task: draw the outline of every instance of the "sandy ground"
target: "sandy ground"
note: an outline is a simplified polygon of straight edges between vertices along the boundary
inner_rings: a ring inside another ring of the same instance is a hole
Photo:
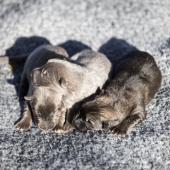
[[[20,113],[20,109],[17,95],[15,87],[18,85],[19,76],[21,72],[18,70],[13,74],[10,64],[0,63],[0,169],[4,170],[9,169],[13,170],[18,169],[41,169],[79,169],[84,170],[88,169],[92,170],[107,169],[120,170],[124,169],[131,170],[170,170],[170,64],[170,0],[144,0],[140,1],[136,0],[83,0],[85,1],[74,0],[0,0],[0,55],[7,55],[10,59],[16,56],[24,56],[28,54],[36,47],[43,43],[61,44],[66,48],[71,55],[85,48],[90,47],[95,50],[99,50],[104,53],[109,57],[116,56],[121,56],[134,48],[146,51],[152,54],[155,58],[162,72],[163,78],[162,86],[159,92],[151,103],[147,108],[148,113],[148,117],[146,121],[133,130],[129,137],[124,139],[114,136],[110,133],[98,132],[93,132],[83,133],[75,132],[63,135],[52,134],[44,134],[34,127],[29,132],[23,133],[16,131],[14,124]]]

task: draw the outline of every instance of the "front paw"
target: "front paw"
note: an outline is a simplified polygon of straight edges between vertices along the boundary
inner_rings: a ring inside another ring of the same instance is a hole
[[[59,128],[56,128],[52,130],[54,131],[54,132],[58,134],[63,134],[68,132],[63,129]]]
[[[63,134],[67,133],[71,131],[73,131],[74,128],[69,127],[71,128],[66,128],[62,127],[64,128],[58,127],[56,127],[52,130],[56,133],[59,134]]]
[[[122,137],[127,137],[128,135],[128,129],[124,128],[120,126],[116,126],[112,129],[112,133],[115,135]]]
[[[15,125],[17,129],[22,131],[26,131],[30,129],[32,124],[30,119],[28,118],[23,118]]]

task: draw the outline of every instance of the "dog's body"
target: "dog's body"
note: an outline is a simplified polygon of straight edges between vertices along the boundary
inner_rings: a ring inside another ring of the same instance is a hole
[[[65,117],[66,111],[70,109],[72,105],[81,100],[89,96],[94,93],[98,87],[101,88],[107,79],[111,69],[111,64],[107,58],[103,55],[99,53],[90,50],[86,50],[74,56],[72,60],[69,59],[67,54],[64,49],[58,47],[46,46],[42,46],[35,50],[28,58],[26,62],[24,67],[24,71],[22,77],[21,86],[22,96],[28,95],[24,98],[29,101],[29,105],[32,109],[29,109],[25,101],[24,109],[22,117],[20,121],[16,125],[17,129],[26,130],[30,128],[32,123],[32,119],[30,110],[32,110],[33,114],[37,119],[38,127],[44,130],[55,130],[62,129],[65,121]],[[29,83],[28,92],[25,87],[27,81]]]
[[[32,96],[33,90],[33,84],[31,79],[32,77],[32,71],[37,68],[41,67],[50,59],[56,58],[60,59],[67,60],[69,56],[68,55],[66,51],[63,48],[55,46],[47,45],[42,45],[34,50],[28,57],[25,63],[21,79],[20,88],[19,92],[20,100],[24,100],[20,121],[17,122],[16,127],[17,128],[21,130],[27,130],[31,127],[32,123],[32,119],[34,115],[31,113],[33,109],[28,107],[29,105],[27,101],[28,96]],[[26,99],[23,98],[27,95]]]
[[[83,132],[89,129],[109,129],[118,134],[125,135],[127,134],[131,127],[143,120],[146,116],[145,107],[150,101],[158,90],[160,86],[161,82],[161,73],[154,60],[152,56],[145,52],[136,51],[131,53],[124,59],[120,60],[117,64],[114,69],[115,75],[108,83],[101,93],[95,96],[95,98],[90,101],[84,103],[81,107],[79,113],[75,117],[73,121],[74,126]]]

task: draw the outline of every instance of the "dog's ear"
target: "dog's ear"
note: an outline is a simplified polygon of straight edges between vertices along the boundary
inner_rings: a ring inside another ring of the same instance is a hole
[[[64,88],[66,88],[67,83],[65,79],[62,77],[60,77],[58,81],[60,86]]]
[[[30,101],[34,98],[31,96],[26,96],[23,98],[27,101]]]

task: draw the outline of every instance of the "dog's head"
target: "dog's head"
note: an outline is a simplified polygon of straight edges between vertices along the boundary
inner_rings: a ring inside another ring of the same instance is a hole
[[[65,120],[65,116],[67,108],[67,106],[65,106],[65,99],[74,93],[77,89],[79,78],[79,74],[75,68],[75,64],[67,61],[62,61],[54,59],[50,60],[44,65],[40,68],[37,68],[32,71],[31,76],[33,89],[32,94],[32,96],[28,96],[24,98],[29,101],[34,116],[39,128],[45,130],[50,130],[56,127],[57,126],[61,127],[64,124]]]
[[[113,125],[115,125],[119,123],[119,117],[121,120],[121,116],[120,113],[115,110],[112,106],[113,105],[112,100],[113,102],[112,98],[111,98],[104,93],[102,92],[100,92],[100,94],[95,96],[95,98],[89,101],[84,102],[79,108],[75,113],[73,117],[72,123],[75,127],[76,128],[81,131],[94,130],[98,130],[107,129],[110,127],[110,123]]]
[[[78,108],[74,115],[72,119],[72,123],[75,127],[76,128],[81,131],[94,130],[101,130],[102,128],[102,123],[100,115],[100,107],[99,109],[97,103],[93,102],[88,102],[83,104]]]
[[[75,128],[81,131],[96,130],[101,130],[102,128],[102,124],[101,120],[97,117],[96,117],[92,114],[86,114],[85,116],[81,116],[81,113],[77,114],[74,118],[72,122],[73,126],[75,126]]]

